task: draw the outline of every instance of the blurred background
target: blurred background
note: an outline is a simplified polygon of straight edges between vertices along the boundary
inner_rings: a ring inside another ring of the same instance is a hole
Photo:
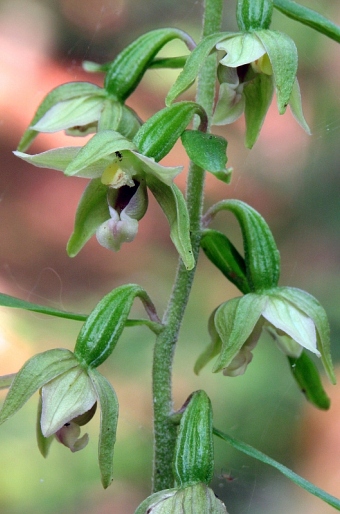
[[[148,292],[162,315],[176,270],[176,253],[169,239],[167,222],[154,201],[141,223],[137,239],[115,255],[99,246],[94,237],[74,260],[67,257],[65,247],[73,226],[75,209],[87,180],[67,177],[56,171],[37,169],[11,155],[42,98],[54,87],[68,81],[83,80],[101,84],[102,76],[85,74],[80,65],[84,59],[102,63],[113,58],[126,45],[147,30],[167,26],[178,26],[198,38],[202,0],[24,0],[0,0],[0,142],[1,162],[0,185],[1,252],[0,257],[0,291],[26,300],[87,314],[105,293],[126,282],[140,283]],[[282,256],[281,285],[300,287],[317,297],[329,313],[334,359],[340,360],[340,272],[340,189],[339,160],[340,112],[340,65],[338,44],[274,11],[273,28],[287,32],[297,43],[300,61],[298,73],[305,115],[313,134],[307,137],[289,113],[279,116],[274,102],[253,151],[243,148],[244,120],[217,132],[227,137],[229,163],[234,169],[232,184],[226,187],[208,176],[206,207],[223,198],[239,198],[249,203],[267,219],[274,233]],[[40,456],[35,441],[35,415],[38,397],[33,397],[22,410],[0,428],[0,511],[5,514],[56,514],[130,514],[150,492],[151,483],[152,432],[151,387],[150,377],[153,337],[145,328],[127,328],[112,357],[100,368],[116,389],[121,408],[114,462],[115,480],[107,491],[101,489],[97,459],[98,414],[88,426],[91,441],[85,450],[75,454],[55,442],[46,461]],[[207,319],[213,308],[238,293],[202,255],[176,354],[174,369],[175,408],[179,408],[192,391],[204,387],[212,399],[217,427],[267,453],[334,495],[340,497],[340,389],[324,383],[332,399],[332,407],[326,414],[307,405],[292,378],[285,357],[265,337],[259,344],[246,374],[234,379],[212,374],[210,365],[197,378],[192,371],[196,358],[208,342]],[[335,510],[300,490],[277,472],[216,441],[214,492],[225,501],[230,514],[279,514],[288,512],[330,514]],[[0,308],[0,374],[15,372],[34,353],[56,347],[73,348],[80,323]],[[154,70],[147,73],[140,86],[127,103],[145,119],[164,106],[164,97],[178,72]],[[66,144],[83,144],[58,134],[39,136],[30,151],[35,153]],[[301,1],[340,24],[340,6],[337,0]],[[242,248],[239,230],[231,215],[222,215],[214,224]],[[223,30],[236,30],[234,13],[236,0],[227,1]],[[188,164],[179,144],[163,163],[170,165]],[[178,43],[170,43],[163,55],[180,55],[185,49]],[[141,315],[141,306],[136,304],[132,316]],[[185,171],[177,182],[184,189]]]

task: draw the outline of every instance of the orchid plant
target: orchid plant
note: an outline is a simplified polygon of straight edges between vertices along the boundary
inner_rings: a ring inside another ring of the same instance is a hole
[[[226,191],[233,172],[227,166],[227,140],[212,133],[214,125],[231,124],[244,113],[246,125],[245,144],[250,149],[255,144],[275,92],[279,113],[284,114],[288,106],[304,131],[310,132],[302,110],[300,90],[297,79],[298,60],[296,47],[289,35],[270,29],[273,7],[340,43],[340,29],[321,15],[290,0],[238,0],[236,15],[239,32],[221,32],[223,0],[205,0],[202,36],[197,44],[184,31],[167,28],[150,31],[133,42],[111,62],[105,64],[85,63],[85,70],[104,73],[103,88],[88,82],[75,82],[58,86],[43,100],[14,153],[19,158],[37,167],[59,170],[66,176],[86,177],[89,182],[79,202],[73,231],[67,245],[68,256],[74,257],[94,234],[102,246],[113,252],[138,237],[138,223],[147,211],[149,193],[155,197],[169,223],[169,235],[178,253],[178,270],[166,311],[161,319],[147,292],[138,284],[127,284],[115,288],[100,301],[87,317],[46,308],[4,295],[0,297],[1,305],[26,309],[83,321],[74,349],[58,348],[39,353],[28,360],[16,374],[1,378],[1,385],[9,390],[0,412],[0,424],[15,414],[35,392],[39,391],[37,437],[39,450],[45,458],[54,439],[74,452],[82,450],[88,442],[87,434],[80,436],[81,427],[91,421],[99,406],[101,421],[98,448],[98,460],[103,488],[108,487],[113,479],[113,457],[118,419],[118,400],[112,385],[97,369],[112,354],[123,331],[130,324],[147,326],[155,336],[152,377],[153,383],[154,435],[153,492],[136,509],[135,514],[159,513],[227,513],[227,508],[210,489],[214,466],[213,436],[218,437],[255,458],[276,466],[288,477],[338,510],[340,501],[324,492],[256,450],[233,439],[213,425],[212,401],[203,389],[192,393],[179,411],[174,412],[172,397],[172,362],[181,324],[195,274],[200,248],[225,277],[239,289],[240,296],[229,298],[215,308],[207,322],[210,342],[202,354],[198,355],[194,371],[198,374],[211,359],[215,359],[212,371],[232,377],[244,375],[253,358],[253,352],[264,331],[268,332],[288,360],[294,378],[307,400],[317,408],[327,410],[330,404],[312,355],[319,357],[330,382],[336,384],[330,349],[329,326],[325,310],[313,296],[297,288],[279,286],[280,255],[270,228],[262,216],[250,206],[237,199],[222,200],[203,213],[205,171],[211,173]],[[126,103],[150,67],[183,68],[165,99],[165,107],[144,122]],[[35,155],[26,152],[39,133],[62,131],[70,135],[93,135],[84,145],[55,148]],[[160,163],[179,139],[191,161],[185,195],[173,182],[184,166],[167,167]],[[243,239],[243,256],[226,235],[208,227],[215,216],[225,210],[233,212],[240,226]],[[158,58],[157,53],[172,39],[180,39],[188,49],[188,54],[179,58]],[[143,302],[146,319],[130,320],[129,315],[136,296]],[[198,83],[195,101],[175,101],[197,78]]]

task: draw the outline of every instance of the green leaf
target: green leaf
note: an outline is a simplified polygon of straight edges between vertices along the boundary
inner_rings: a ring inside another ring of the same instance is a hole
[[[259,29],[268,29],[270,25],[272,16],[273,4],[272,0],[238,0],[236,17],[238,26],[241,31],[249,31]]]
[[[281,297],[285,298],[295,305],[303,312],[312,319],[315,325],[317,334],[317,347],[320,352],[323,365],[331,383],[335,384],[336,380],[330,350],[330,330],[327,315],[320,303],[311,295],[304,291],[296,288],[288,287],[278,288],[280,296]]]
[[[135,298],[140,297],[149,316],[152,321],[159,321],[152,303],[147,294],[142,287],[134,284],[129,284],[118,287],[105,296],[96,306],[90,314],[79,333],[75,347],[74,353],[80,361],[92,368],[98,367],[101,364],[110,356],[116,345],[123,331],[128,316]]]
[[[167,106],[171,105],[174,100],[181,94],[189,88],[196,78],[201,67],[210,53],[218,42],[236,34],[233,33],[217,33],[206,37],[201,41],[193,51],[188,58],[184,68],[171,88],[167,96],[166,101]]]
[[[231,169],[226,169],[227,158],[226,154],[227,142],[223,137],[202,132],[198,130],[185,130],[181,136],[182,143],[191,161],[201,168],[210,172],[217,178],[223,182],[228,183],[230,182],[231,174]]]
[[[276,287],[279,279],[280,269],[280,256],[273,236],[266,222],[257,211],[245,203],[238,200],[225,200],[219,202],[209,209],[203,219],[204,226],[207,226],[217,213],[223,210],[230,210],[236,217],[240,225],[243,237],[243,242],[248,284],[252,291],[258,292],[259,291]]]
[[[170,237],[174,244],[187,270],[191,270],[195,266],[195,262],[192,250],[190,236],[190,226],[189,217],[185,200],[181,192],[175,184],[169,186],[154,177],[148,174],[147,179],[147,184],[162,209],[168,220],[170,227]]]
[[[140,153],[148,157],[152,157],[158,162],[171,150],[195,114],[199,114],[202,120],[207,124],[207,117],[203,108],[194,102],[180,102],[159,111],[143,124],[137,133],[133,140]]]
[[[214,319],[216,329],[222,341],[222,348],[218,359],[213,368],[213,372],[218,372],[227,367],[231,362],[254,332],[258,336],[255,326],[259,320],[266,301],[266,297],[252,293],[245,295],[246,296],[231,299],[220,306],[217,310]]]
[[[88,315],[75,313],[59,310],[25,301],[11,296],[0,293],[0,306],[23,309],[44,314],[77,321],[86,321]],[[126,321],[126,327],[143,326],[147,327],[156,334],[163,330],[163,326],[159,322],[155,322],[145,319],[130,319]],[[0,389],[5,389],[9,387],[15,377],[16,373],[11,374],[0,377]]]
[[[201,246],[204,252],[209,259],[224,275],[231,282],[244,294],[247,294],[250,290],[246,274],[246,268],[244,259],[227,237],[223,234],[215,230],[206,229],[203,232],[201,240]]]
[[[35,115],[31,121],[30,126],[34,125],[55,105],[60,102],[83,96],[103,95],[103,89],[93,84],[85,82],[71,82],[57,87],[47,94],[38,108]],[[20,141],[18,147],[19,151],[24,152],[30,145],[39,133],[39,132],[30,128],[25,131],[25,132]]]
[[[271,76],[260,73],[244,87],[245,107],[246,134],[245,139],[245,144],[247,148],[252,148],[256,141],[259,135],[268,110],[271,103],[274,91],[274,84]]]
[[[303,6],[291,0],[274,0],[274,7],[287,16],[318,31],[319,32],[340,43],[340,27],[329,20],[325,17],[310,8]]]
[[[328,410],[330,406],[330,400],[323,387],[322,384],[319,373],[315,364],[309,357],[305,351],[303,351],[300,357],[296,359],[289,357],[288,358],[292,373],[298,385],[308,401],[318,408],[324,410]]]
[[[138,85],[146,71],[158,52],[170,41],[174,39],[180,39],[190,47],[194,44],[191,38],[183,31],[171,28],[165,28],[151,31],[143,35],[137,39],[122,51],[113,62],[107,65],[107,73],[105,79],[105,89],[117,99],[124,101],[134,90]]]
[[[103,487],[106,488],[110,485],[113,479],[113,455],[116,438],[116,434],[118,419],[119,408],[118,401],[116,394],[110,383],[96,369],[90,369],[89,374],[99,400],[101,416],[99,441],[98,446],[98,457],[102,483]]]
[[[340,500],[320,489],[295,473],[285,466],[245,443],[234,438],[219,430],[214,428],[212,433],[228,443],[234,448],[243,453],[275,468],[300,487],[327,503],[339,511],[340,509]]]
[[[298,64],[298,58],[296,46],[292,39],[287,35],[277,31],[267,30],[258,30],[256,35],[266,49],[272,68],[276,91],[278,108],[280,114],[284,114],[290,99],[295,82]]]
[[[209,397],[202,389],[193,393],[186,403],[185,410],[180,422],[179,430],[176,442],[173,469],[176,483],[179,487],[183,487],[197,483],[202,483],[209,484],[212,479],[214,470],[214,457],[212,427],[213,420],[211,403]]]
[[[49,315],[68,319],[80,321],[84,321],[87,319],[87,315],[78,314],[60,310],[49,307],[36,304],[23,300],[4,294],[0,293],[0,306],[22,309]]]
[[[13,381],[0,412],[0,425],[18,411],[37,390],[57,376],[79,365],[79,362],[72,352],[66,349],[53,349],[38,354],[29,359],[23,366],[16,375]]]
[[[67,252],[70,257],[75,257],[96,231],[96,229],[110,217],[107,199],[108,187],[102,183],[100,178],[97,178],[90,181],[83,194],[79,202],[76,213],[74,230],[67,244]]]

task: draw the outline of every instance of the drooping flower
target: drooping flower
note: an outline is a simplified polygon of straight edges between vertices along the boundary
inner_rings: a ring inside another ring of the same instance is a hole
[[[297,358],[301,355],[303,349],[307,349],[322,359],[324,367],[331,381],[335,380],[330,354],[329,327],[327,317],[324,310],[314,297],[299,289],[288,287],[277,287],[258,293],[249,293],[241,297],[235,298],[224,303],[213,314],[210,330],[212,338],[211,344],[199,358],[195,369],[197,373],[210,360],[218,354],[218,358],[213,368],[214,372],[223,371],[224,375],[235,376],[243,374],[252,359],[252,351],[260,338],[262,330],[266,330],[274,339],[278,346],[287,356]]]
[[[80,201],[76,217],[75,228],[68,244],[68,252],[70,256],[75,256],[92,235],[96,232],[98,241],[104,246],[117,251],[122,243],[133,241],[138,229],[138,222],[145,214],[147,207],[147,187],[152,192],[169,221],[170,227],[170,235],[187,268],[191,269],[194,264],[190,243],[188,214],[183,196],[173,182],[174,177],[182,170],[182,166],[176,167],[166,167],[139,152],[135,144],[114,131],[105,130],[96,134],[82,147],[66,147],[49,150],[33,156],[16,150],[14,154],[27,162],[39,167],[63,171],[65,175],[83,177],[92,179]]]
[[[297,52],[294,42],[286,35],[279,32],[266,29],[258,29],[229,35],[223,40],[216,44],[216,49],[225,54],[220,60],[218,75],[220,83],[219,98],[214,112],[213,123],[217,125],[222,125],[232,123],[244,113],[246,121],[246,146],[251,148],[257,139],[273,96],[274,91],[276,92],[279,114],[283,114],[289,104],[295,118],[307,133],[311,133],[302,113],[300,90],[296,77],[297,67]]]
[[[36,355],[27,361],[15,376],[0,412],[0,424],[16,413],[36,391],[40,390],[41,394],[39,401],[37,432],[38,446],[42,454],[46,458],[50,444],[54,438],[69,448],[73,452],[83,449],[88,441],[88,434],[80,437],[80,427],[90,421],[95,414],[97,402],[101,405],[101,423],[98,450],[99,462],[103,486],[108,487],[112,480],[112,460],[118,416],[118,403],[116,395],[111,385],[96,369],[90,368],[85,369],[76,356],[70,351],[66,349],[53,349]]]
[[[108,129],[117,130],[126,137],[132,138],[140,127],[141,122],[133,110],[114,98],[103,88],[88,82],[71,82],[55,88],[44,98],[31,122],[30,126],[25,132],[18,146],[18,151],[24,151],[28,148],[39,133],[51,133],[63,130],[69,135],[76,136],[83,136],[102,130]]]

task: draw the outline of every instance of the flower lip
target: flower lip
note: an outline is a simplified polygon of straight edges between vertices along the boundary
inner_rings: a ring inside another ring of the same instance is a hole
[[[220,60],[220,64],[233,68],[248,64],[262,57],[267,52],[261,41],[257,38],[255,34],[245,33],[235,35],[235,36],[224,41],[219,42],[216,46],[217,50],[222,50],[226,52],[226,55]]]

